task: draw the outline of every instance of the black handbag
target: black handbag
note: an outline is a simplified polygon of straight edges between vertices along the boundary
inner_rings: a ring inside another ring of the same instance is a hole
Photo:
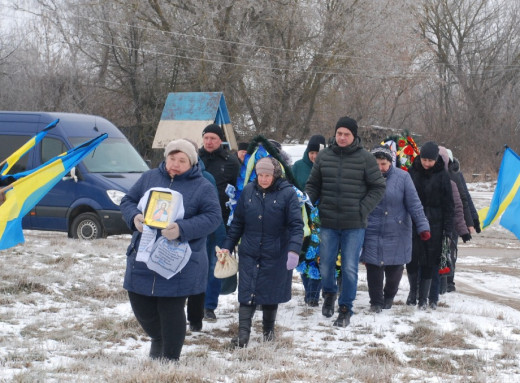
[[[226,278],[221,279],[222,282],[221,287],[220,295],[226,295],[231,294],[235,292],[237,288],[237,274],[235,274],[231,276]]]

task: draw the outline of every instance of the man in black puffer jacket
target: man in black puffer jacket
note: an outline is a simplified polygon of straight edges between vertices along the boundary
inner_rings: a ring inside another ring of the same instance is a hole
[[[348,326],[357,289],[358,264],[368,216],[384,196],[385,190],[385,181],[373,156],[361,146],[361,140],[357,134],[358,127],[356,121],[349,117],[341,117],[336,125],[335,138],[333,145],[319,152],[312,169],[305,190],[313,203],[319,202],[321,224],[320,245],[320,271],[322,279],[324,303],[322,309],[322,314],[327,317],[332,317],[338,288],[335,276],[335,266],[338,253],[341,249],[341,289],[339,301],[339,314],[334,323],[335,326],[344,327]]]

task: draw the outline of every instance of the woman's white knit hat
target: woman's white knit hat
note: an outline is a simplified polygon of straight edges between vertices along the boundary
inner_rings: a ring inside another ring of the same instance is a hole
[[[198,155],[193,144],[185,139],[172,140],[166,147],[164,154],[165,158],[173,151],[179,151],[184,153],[187,155],[191,165],[194,165],[198,163]]]

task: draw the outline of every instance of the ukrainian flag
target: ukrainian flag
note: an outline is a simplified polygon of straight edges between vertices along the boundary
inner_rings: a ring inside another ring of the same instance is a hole
[[[501,163],[496,188],[489,208],[485,208],[479,211],[479,218],[483,225],[483,230],[501,216],[500,224],[505,228],[513,232],[518,239],[520,239],[520,202],[520,194],[518,190],[520,186],[520,156],[507,146]]]
[[[83,158],[100,144],[109,135],[103,134],[95,138],[86,142],[81,145],[55,157],[37,168],[16,174],[21,177],[7,187],[1,190],[5,192],[5,201],[0,207],[0,250],[6,249],[24,242],[24,238],[22,228],[22,219],[61,179],[70,169],[79,163]]]
[[[0,171],[0,176],[6,175],[13,165],[28,151],[40,142],[44,138],[48,131],[56,126],[59,121],[59,118],[48,125],[40,132],[33,137],[12,154],[0,164],[2,167]],[[15,178],[19,178],[18,174],[14,175],[11,175]]]

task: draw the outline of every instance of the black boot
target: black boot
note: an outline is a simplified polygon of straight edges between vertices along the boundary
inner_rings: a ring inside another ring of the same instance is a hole
[[[408,297],[406,303],[409,306],[415,306],[417,302],[417,282],[418,284],[417,277],[417,273],[408,273],[408,277],[410,288]]]
[[[322,315],[323,315],[328,318],[332,317],[334,313],[334,309],[336,298],[336,294],[332,293],[323,293],[324,302],[322,308]]]
[[[391,309],[391,308],[393,304],[393,300],[395,299],[391,298],[385,298],[384,300],[384,304],[382,308],[385,309]]]
[[[347,327],[350,323],[351,312],[350,311],[347,306],[340,306],[339,309],[339,313],[337,319],[334,321],[333,325],[337,327]]]
[[[440,277],[440,281],[439,294],[442,295],[446,293],[447,291],[448,277],[445,275],[441,275]]]
[[[238,337],[234,337],[231,342],[234,347],[238,347],[242,348],[246,347],[249,341],[251,329],[252,321],[256,307],[256,305],[246,305],[240,304],[239,311],[239,332]]]
[[[275,341],[275,334],[274,329],[277,312],[278,305],[263,305],[263,341]]]
[[[158,359],[162,358],[163,354],[162,345],[162,339],[152,339],[151,341],[151,345],[149,355],[150,358],[154,359]]]
[[[456,291],[454,280],[454,275],[452,276],[448,276],[447,279],[447,293]],[[453,272],[454,274],[454,271]]]
[[[419,295],[418,308],[422,310],[426,310],[427,306],[428,298],[432,279],[423,279],[420,281],[419,288]]]

